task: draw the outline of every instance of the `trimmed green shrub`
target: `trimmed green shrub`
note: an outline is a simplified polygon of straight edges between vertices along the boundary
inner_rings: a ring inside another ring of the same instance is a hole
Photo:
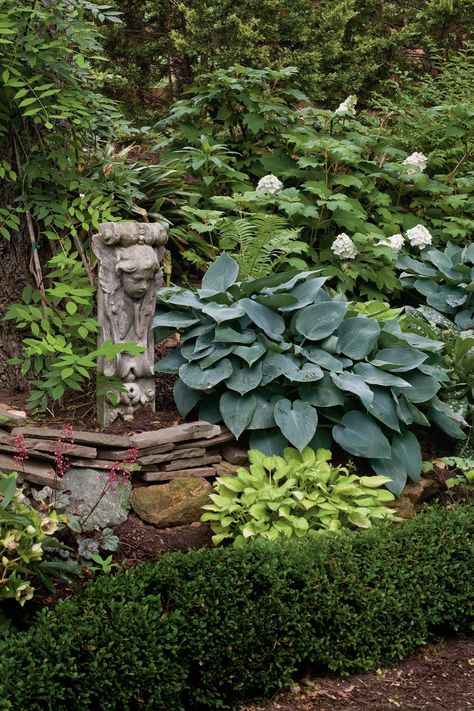
[[[451,511],[435,508],[399,525],[281,545],[267,542],[255,543],[238,550],[230,548],[169,555],[159,561],[95,581],[80,596],[62,601],[53,610],[43,611],[32,629],[15,634],[1,644],[0,708],[13,711],[59,711],[99,709],[103,711],[182,711],[236,708],[239,701],[253,695],[267,695],[288,682],[304,661],[342,672],[360,671],[392,663],[440,633],[465,630],[472,619],[473,561],[472,535],[474,504]]]

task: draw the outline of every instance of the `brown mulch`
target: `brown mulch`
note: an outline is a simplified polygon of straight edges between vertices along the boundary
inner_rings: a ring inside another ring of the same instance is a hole
[[[211,532],[209,524],[200,522],[195,522],[188,525],[159,529],[152,525],[144,523],[135,513],[131,512],[126,522],[114,528],[114,532],[119,538],[120,542],[118,550],[113,556],[118,562],[126,561],[125,566],[130,567],[137,564],[156,560],[166,553],[208,547],[212,546],[211,537]]]
[[[290,690],[278,692],[269,702],[242,706],[240,711],[397,711],[474,711],[474,639],[445,641],[435,646],[429,645],[389,670],[379,670],[366,674],[353,675],[343,679],[334,674],[307,678]]]

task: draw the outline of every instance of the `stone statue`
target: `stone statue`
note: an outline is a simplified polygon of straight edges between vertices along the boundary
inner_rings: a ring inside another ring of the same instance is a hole
[[[123,392],[111,391],[107,393],[97,392],[97,413],[100,424],[105,427],[112,423],[119,415],[128,420],[133,419],[135,408],[145,404],[155,410],[154,341],[151,329],[151,320],[154,315],[157,291],[163,284],[163,276],[160,266],[168,236],[168,226],[163,222],[148,224],[132,222],[101,223],[98,234],[92,236],[92,250],[99,262],[98,277],[98,320],[101,327],[98,338],[98,346],[110,339],[114,344],[133,342],[145,347],[144,353],[132,356],[122,352],[111,360],[98,359],[98,375],[120,380],[125,388]]]

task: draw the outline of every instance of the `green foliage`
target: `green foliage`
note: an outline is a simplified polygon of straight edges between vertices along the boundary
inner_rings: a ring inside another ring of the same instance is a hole
[[[46,708],[113,711],[119,708],[152,711],[189,711],[201,709],[231,709],[249,696],[271,696],[278,687],[289,685],[304,661],[339,672],[354,673],[391,665],[443,632],[466,631],[472,622],[473,552],[472,544],[473,505],[450,510],[432,509],[396,526],[378,525],[372,531],[344,531],[339,536],[323,535],[314,540],[278,543],[264,541],[239,548],[218,548],[165,556],[155,563],[139,566],[111,577],[103,576],[87,586],[83,594],[60,601],[54,609],[43,611],[32,628],[0,643],[2,662],[0,693],[5,711],[24,709],[42,711]]]
[[[430,307],[422,306],[417,308],[406,307],[407,314],[402,320],[402,325],[405,330],[412,333],[420,334],[424,337],[439,339],[443,344],[443,357],[444,365],[449,375],[449,382],[444,384],[439,394],[440,398],[448,403],[451,409],[474,424],[474,329],[462,330],[453,322],[438,311]]]
[[[47,301],[43,305],[40,291],[27,286],[23,291],[23,303],[10,305],[4,319],[15,320],[19,329],[28,331],[28,335],[23,339],[24,357],[11,359],[10,363],[20,365],[22,374],[33,372],[38,379],[32,382],[33,387],[28,402],[28,408],[35,410],[45,410],[49,402],[61,399],[67,389],[80,390],[94,368],[99,357],[112,358],[117,354],[117,347],[107,342],[96,350],[96,341],[99,325],[94,316],[95,286],[91,285],[84,267],[75,251],[69,254],[61,252],[49,260],[47,277],[51,286],[45,290]],[[140,353],[143,348],[131,342],[119,347],[121,352]]]
[[[409,73],[400,76],[397,81],[389,84],[391,99],[378,97],[378,101],[373,101],[376,108],[386,114],[389,119],[391,134],[399,146],[409,150],[415,145],[418,150],[430,156],[430,164],[438,170],[449,170],[453,176],[460,173],[465,177],[472,169],[474,156],[473,151],[474,51],[474,43],[466,41],[458,51],[450,56],[449,60],[440,55],[430,72],[424,75],[415,82]]]
[[[450,489],[457,486],[470,487],[470,488],[474,487],[474,460],[458,457],[445,457],[440,460],[450,467],[452,467],[458,470],[458,474],[446,480],[446,484],[449,490]]]
[[[420,254],[422,260],[416,260],[404,255],[399,258],[398,267],[403,270],[400,276],[402,286],[408,290],[417,292],[426,303],[417,308],[406,307],[407,314],[403,319],[403,326],[406,330],[443,341],[443,358],[450,377],[450,384],[439,394],[453,409],[473,422],[474,412],[474,244],[461,248],[449,242],[443,251],[432,249],[423,249]]]
[[[396,321],[365,316],[351,309],[351,305],[331,296],[323,287],[326,278],[312,271],[287,272],[259,279],[238,282],[239,264],[225,253],[208,270],[197,292],[175,287],[161,290],[158,295],[159,306],[154,321],[158,341],[177,329],[181,334],[180,346],[155,365],[156,372],[179,374],[173,393],[178,409],[185,417],[201,399],[200,418],[212,421],[223,421],[237,438],[249,430],[251,447],[272,454],[281,452],[288,442],[301,451],[306,446],[331,448],[331,437],[346,451],[355,456],[369,458],[376,473],[391,478],[390,489],[399,494],[408,476],[416,481],[420,474],[421,456],[417,439],[406,428],[413,423],[428,425],[432,420],[453,437],[465,438],[460,426],[465,422],[437,399],[436,394],[448,377],[437,354],[442,347],[442,342],[403,332]]]
[[[423,0],[415,4],[403,3],[393,0],[357,2],[353,0],[325,0],[316,4],[307,0],[247,0],[237,3],[227,0],[184,0],[179,3],[169,0],[158,3],[150,1],[121,0],[124,26],[111,25],[107,33],[107,49],[112,62],[107,84],[130,105],[132,95],[135,100],[133,107],[136,113],[154,101],[159,108],[176,94],[180,95],[197,74],[238,64],[256,67],[278,69],[290,65],[296,66],[300,74],[300,85],[310,92],[313,100],[331,102],[353,93],[365,96],[375,88],[382,88],[389,77],[398,77],[408,70],[415,81],[434,70],[437,58],[444,61],[453,57],[468,35],[474,13],[472,0]]]
[[[100,21],[117,20],[116,13],[108,6],[100,6],[79,0],[55,2],[52,6],[13,0],[4,0],[0,12],[0,137],[9,165],[15,165],[14,172],[7,168],[14,199],[3,208],[2,235],[8,239],[16,232],[23,215],[28,212],[38,226],[37,243],[42,237],[55,240],[64,231],[73,236],[97,227],[99,222],[116,219],[117,211],[107,176],[102,172],[102,186],[87,173],[97,154],[97,146],[104,143],[122,119],[114,104],[94,90],[94,80],[89,61],[100,49],[97,30],[87,18],[94,16]]]
[[[18,486],[16,481],[17,473],[7,475],[0,473],[0,602],[9,599],[15,600],[22,606],[33,597],[35,589],[31,583],[35,578],[49,589],[53,589],[53,579],[57,578],[68,581],[67,573],[77,572],[77,565],[48,559],[48,553],[63,548],[53,535],[61,522],[65,520],[65,516],[58,516],[53,510],[43,515],[33,508],[24,495],[23,488]]]
[[[230,220],[251,219],[262,213],[283,216],[300,234],[299,240],[309,245],[305,260],[323,266],[339,290],[378,299],[400,289],[395,267],[398,249],[417,250],[402,235],[420,224],[441,247],[448,238],[461,243],[474,229],[471,194],[474,184],[463,160],[455,171],[436,152],[433,161],[429,153],[426,169],[403,164],[405,159],[419,147],[411,142],[401,143],[397,134],[392,132],[389,108],[386,114],[361,113],[356,116],[352,101],[331,111],[314,108],[295,109],[293,95],[302,96],[288,84],[295,80],[293,70],[275,72],[236,67],[204,75],[190,91],[190,98],[177,102],[158,127],[166,136],[160,143],[161,161],[178,172],[183,169],[184,156],[191,207],[184,209],[172,232],[188,258],[202,268],[216,250],[215,227],[223,211]],[[283,182],[282,189],[267,191],[258,187],[259,179],[271,173]],[[340,254],[333,242],[341,233],[351,237],[353,251]],[[219,167],[203,154],[204,137],[209,150],[219,150]],[[471,122],[472,103],[465,103],[463,120]],[[388,240],[396,234],[402,243],[394,248]],[[445,122],[443,129],[447,139],[453,128]]]
[[[239,273],[241,278],[265,276],[282,268],[306,268],[306,262],[303,257],[309,250],[308,245],[299,239],[300,229],[288,227],[288,218],[263,212],[255,212],[239,216],[234,214],[227,215],[224,210],[203,210],[189,206],[183,208],[182,212],[189,220],[187,228],[174,229],[174,234],[180,236],[190,247],[182,252],[182,256],[192,263],[198,265],[203,271],[210,265],[205,257],[216,259],[221,251],[226,251],[239,265]]]
[[[395,498],[393,494],[380,487],[391,480],[384,477],[360,477],[344,467],[334,467],[330,465],[331,453],[321,448],[317,452],[307,447],[300,454],[296,449],[286,448],[282,457],[274,456],[270,457],[257,450],[249,450],[250,469],[238,468],[236,476],[218,477],[213,485],[217,493],[210,495],[212,503],[204,506],[205,512],[200,520],[210,521],[213,532],[213,543],[217,545],[227,539],[232,539],[234,547],[241,547],[246,541],[257,538],[276,540],[287,538],[301,539],[323,531],[338,531],[342,528],[351,527],[369,528],[373,519],[395,518],[385,504]]]
[[[448,243],[443,251],[431,248],[423,249],[420,254],[421,260],[416,260],[404,255],[399,258],[397,266],[402,272],[400,277],[403,288],[415,290],[423,297],[429,307],[451,318],[460,331],[474,330],[474,243],[464,248]]]

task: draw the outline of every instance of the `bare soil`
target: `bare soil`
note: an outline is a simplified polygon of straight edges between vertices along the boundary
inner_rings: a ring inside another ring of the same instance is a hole
[[[344,679],[332,674],[312,677],[308,675],[302,682],[291,689],[279,692],[267,703],[244,705],[240,711],[397,711],[471,711],[474,707],[474,639],[459,640],[448,640],[436,645],[429,645],[389,670],[377,670],[368,674],[354,675]]]

